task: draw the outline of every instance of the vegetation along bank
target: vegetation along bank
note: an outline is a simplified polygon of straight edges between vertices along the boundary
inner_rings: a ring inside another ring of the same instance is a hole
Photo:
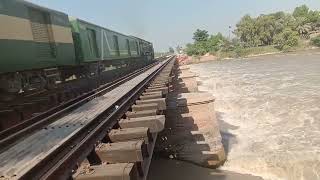
[[[320,11],[311,10],[305,5],[296,7],[292,13],[286,13],[282,11],[269,14],[262,14],[257,17],[252,17],[248,15],[243,16],[239,22],[237,23],[233,32],[234,38],[228,38],[219,33],[211,35],[205,30],[197,29],[193,36],[194,42],[186,45],[184,52],[188,55],[197,57],[209,54],[217,57],[218,58],[231,58],[244,57],[257,54],[284,52],[320,47]]]

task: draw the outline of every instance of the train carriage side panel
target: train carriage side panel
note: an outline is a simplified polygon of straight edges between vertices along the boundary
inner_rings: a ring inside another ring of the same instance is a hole
[[[66,14],[51,10],[23,1],[13,0],[1,0],[0,3],[0,60],[0,72],[12,72],[46,68],[54,67],[64,65],[74,65],[74,49],[70,25]]]
[[[138,43],[138,50],[141,56],[144,57],[145,60],[150,61],[154,59],[154,51],[153,44],[149,42],[139,38],[132,36],[133,38],[137,39]]]
[[[104,52],[102,52],[101,39],[101,28],[97,26],[87,22],[77,19],[70,19],[70,21],[72,25],[72,30],[75,41],[77,41],[76,48],[76,55],[78,60],[81,64],[86,63],[96,62],[100,60],[101,60],[101,55],[105,53],[105,56],[110,57],[110,53],[105,46],[103,49]]]
[[[134,57],[139,57],[136,39],[132,38],[131,36],[127,36],[122,34],[90,23],[79,19],[70,19],[72,26],[73,35],[76,42],[76,55],[81,63],[89,63],[96,62],[100,60],[107,60],[124,59]]]

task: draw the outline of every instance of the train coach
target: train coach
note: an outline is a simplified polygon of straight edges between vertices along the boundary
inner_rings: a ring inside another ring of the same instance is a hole
[[[75,18],[71,18],[67,14],[46,8],[27,2],[20,0],[0,0],[0,91],[10,93],[19,93],[33,90],[54,88],[56,84],[72,78],[79,78],[96,76],[111,69],[131,68],[135,69],[152,62],[154,55],[152,43],[139,38],[122,34],[94,24]]]

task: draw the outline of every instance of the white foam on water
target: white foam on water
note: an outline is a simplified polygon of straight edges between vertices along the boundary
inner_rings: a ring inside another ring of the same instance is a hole
[[[233,60],[192,65],[190,69],[200,75],[198,79],[201,83],[199,90],[210,92],[216,97],[215,107],[220,121],[238,127],[221,130],[232,134],[235,138],[229,146],[228,159],[222,169],[251,174],[260,176],[266,179],[310,180],[320,179],[320,59],[320,55],[311,55],[307,57],[298,56],[284,56],[265,59],[247,60],[237,61]]]

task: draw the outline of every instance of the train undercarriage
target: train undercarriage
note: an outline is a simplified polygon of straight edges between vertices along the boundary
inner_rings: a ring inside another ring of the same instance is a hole
[[[140,68],[148,63],[140,58],[136,58],[128,60],[128,59],[104,61],[93,63],[87,64],[82,66],[72,67],[60,67],[28,71],[11,73],[1,74],[0,77],[0,101],[7,101],[13,98],[18,95],[34,92],[46,90],[51,90],[56,88],[58,84],[65,83],[72,80],[87,78],[89,79],[93,77],[102,76],[106,74],[112,78],[121,74],[121,71],[127,72]]]

